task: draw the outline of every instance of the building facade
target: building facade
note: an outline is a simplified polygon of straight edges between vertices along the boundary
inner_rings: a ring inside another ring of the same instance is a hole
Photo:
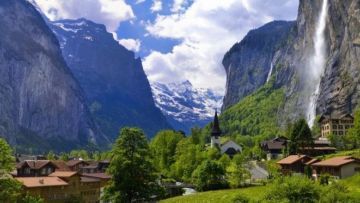
[[[332,134],[341,136],[346,134],[349,128],[355,127],[354,126],[354,118],[353,116],[349,114],[344,114],[346,115],[339,116],[339,117],[324,115],[320,117],[319,121],[321,128],[321,137],[326,138],[330,135]]]

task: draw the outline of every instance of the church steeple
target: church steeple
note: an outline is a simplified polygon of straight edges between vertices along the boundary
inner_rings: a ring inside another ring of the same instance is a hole
[[[212,127],[211,136],[221,136],[221,132],[222,133],[220,128],[218,118],[217,111],[216,109],[215,114]]]
[[[220,137],[222,133],[220,128],[219,123],[217,112],[216,110],[215,113],[215,114],[212,127],[211,136],[211,147],[220,146]]]

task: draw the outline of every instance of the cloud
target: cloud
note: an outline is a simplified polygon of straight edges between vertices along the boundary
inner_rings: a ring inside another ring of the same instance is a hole
[[[185,6],[186,6],[190,3],[189,1],[191,0],[174,0],[171,10],[173,12],[180,12],[185,10]]]
[[[129,50],[136,52],[139,52],[141,45],[141,41],[138,39],[120,39],[122,40],[118,40],[119,43]]]
[[[50,20],[71,19],[75,19],[83,17],[92,21],[106,25],[107,29],[111,31],[115,31],[118,27],[120,22],[126,21],[135,18],[133,11],[130,5],[126,4],[125,0],[81,0],[81,2],[78,0],[33,0]]]
[[[153,0],[153,3],[150,9],[151,9],[152,12],[158,12],[162,10],[162,1],[160,0]]]
[[[278,0],[275,5],[274,0],[196,0],[183,12],[179,12],[168,15],[158,15],[155,21],[147,24],[146,28],[150,35],[159,38],[164,38],[177,39],[183,42],[173,48],[172,52],[163,54],[155,51],[144,59],[144,67],[148,75],[150,80],[164,82],[168,82],[173,79],[180,80],[189,79],[194,86],[211,88],[219,91],[223,91],[225,86],[225,73],[221,64],[223,56],[230,47],[235,43],[241,40],[249,30],[256,28],[275,19],[280,20],[292,20],[296,19],[298,2],[293,0]],[[173,5],[174,11],[179,11],[185,1],[175,0]]]

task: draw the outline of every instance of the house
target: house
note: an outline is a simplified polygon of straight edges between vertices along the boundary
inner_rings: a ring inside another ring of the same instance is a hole
[[[107,173],[81,173],[82,177],[97,179],[101,180],[100,181],[101,188],[102,187],[104,187],[111,178],[111,176],[106,174]]]
[[[16,176],[19,177],[32,177],[47,176],[52,173],[57,169],[57,166],[50,161],[48,160],[26,160],[28,161],[23,161],[17,164],[16,167],[17,172]]]
[[[267,159],[268,160],[274,159],[283,158],[283,151],[286,150],[288,141],[288,138],[281,136],[270,140],[262,142],[260,145],[261,149],[266,153]]]
[[[16,156],[16,162],[18,163],[28,160],[46,160],[46,157],[42,155],[29,155],[19,154],[14,155]]]
[[[222,154],[226,154],[230,156],[231,157],[238,153],[242,151],[242,147],[235,143],[234,141],[230,140],[222,144],[221,143],[220,137],[222,136],[222,132],[220,128],[217,112],[216,110],[215,113],[214,119],[212,124],[211,139],[211,144],[210,144],[212,148],[216,147],[220,147],[219,148]]]
[[[84,167],[89,165],[90,164],[85,161],[81,160],[69,160],[66,164],[70,169],[72,171],[80,171],[80,169]]]
[[[312,146],[308,146],[303,148],[299,148],[299,153],[306,154],[310,156],[320,156],[334,153],[336,152],[336,148],[331,146],[331,145],[330,141],[326,138],[324,138],[320,137],[319,139],[315,140]]]
[[[307,163],[312,160],[312,158],[306,155],[291,155],[277,162],[277,164],[279,164],[281,168],[281,172],[285,175],[287,175],[295,173],[304,173],[304,170],[306,166],[306,162]]]
[[[323,174],[330,174],[330,175],[341,179],[344,178],[354,175],[356,172],[360,172],[360,159],[355,158],[350,156],[339,156],[341,157],[336,157],[328,159],[311,164],[311,166],[313,170],[313,178],[317,178]]]
[[[68,183],[68,189],[72,191],[63,191],[66,192],[70,195],[70,194],[75,197],[79,197],[80,198],[82,202],[98,202],[100,199],[100,191],[101,185],[102,183],[100,178],[90,178],[81,176],[78,172],[74,171],[57,171],[49,175],[51,177],[58,177]]]
[[[344,135],[347,133],[348,129],[354,127],[354,117],[349,114],[345,114],[340,116],[326,115],[322,115],[319,120],[319,121],[321,128],[321,137],[325,138],[329,136],[330,134],[337,135]]]
[[[241,152],[242,151],[242,147],[235,143],[234,141],[230,140],[220,145],[220,149],[222,154],[224,154],[224,153],[230,156],[231,157],[232,157],[236,154]]]
[[[44,199],[45,202],[59,203],[64,202],[67,200],[70,200],[71,196],[72,195],[68,193],[68,186],[69,184],[60,178],[58,177],[16,177],[15,179],[22,183],[24,189],[24,193],[28,193],[34,196],[39,196]]]
[[[110,161],[106,160],[102,161],[90,162],[89,165],[81,167],[80,170],[83,173],[105,173],[106,170],[110,164]]]

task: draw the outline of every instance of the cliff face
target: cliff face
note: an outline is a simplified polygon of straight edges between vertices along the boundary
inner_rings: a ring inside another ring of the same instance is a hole
[[[224,98],[223,109],[226,109],[240,101],[241,99],[250,94],[266,83],[269,75],[271,75],[270,70],[275,68],[273,61],[276,51],[287,42],[289,36],[295,25],[295,22],[275,21],[270,23],[269,23],[258,29],[253,30],[248,33],[242,41],[234,45],[224,56],[223,63],[227,76],[226,93]]]
[[[62,57],[57,40],[39,14],[31,4],[22,0],[0,1],[0,98],[0,134],[9,140],[11,144],[30,148],[64,150],[86,145],[90,143],[103,145],[108,142],[106,138],[97,128],[90,115],[81,89],[71,73]],[[66,146],[61,144],[67,142]]]
[[[340,114],[352,111],[357,105],[360,100],[359,93],[360,49],[360,2],[356,0],[343,1],[339,0],[329,0],[326,21],[326,26],[324,34],[326,51],[325,64],[325,70],[320,79],[320,88],[318,98],[316,104],[316,114],[328,113]],[[309,105],[309,99],[313,92],[309,89],[314,89],[314,85],[309,78],[313,77],[312,72],[309,68],[312,65],[309,59],[314,53],[314,37],[323,1],[321,0],[300,0],[298,17],[296,23],[282,45],[275,48],[272,57],[274,68],[272,75],[274,81],[273,89],[277,89],[281,87],[285,87],[285,105],[279,108],[279,123],[282,124],[287,120],[293,120],[302,116],[306,116],[306,111]],[[238,86],[239,91],[227,91],[228,98],[241,98],[249,85],[254,83],[250,80],[246,80],[245,85]],[[232,77],[228,77],[228,83],[235,84],[245,75],[240,72]],[[268,59],[268,54],[261,54],[258,58]],[[266,67],[270,64],[263,64],[262,68],[267,72]],[[245,55],[257,49],[251,48]],[[242,63],[239,67],[243,67],[246,63]],[[255,88],[247,94],[255,92]],[[230,105],[224,105],[227,109]],[[244,53],[239,52],[240,55],[244,55]],[[267,32],[270,36],[273,33]],[[255,67],[250,70],[257,70]],[[230,69],[225,66],[226,70]]]
[[[155,106],[149,82],[142,66],[141,58],[135,58],[135,54],[125,48],[116,41],[111,34],[107,32],[105,26],[91,22],[85,19],[77,20],[66,20],[50,22],[51,28],[59,40],[64,58],[85,92],[89,106],[92,112],[104,133],[110,137],[117,138],[120,127],[131,126],[141,127],[146,133],[150,137],[162,129],[167,129],[171,128],[159,109]]]

